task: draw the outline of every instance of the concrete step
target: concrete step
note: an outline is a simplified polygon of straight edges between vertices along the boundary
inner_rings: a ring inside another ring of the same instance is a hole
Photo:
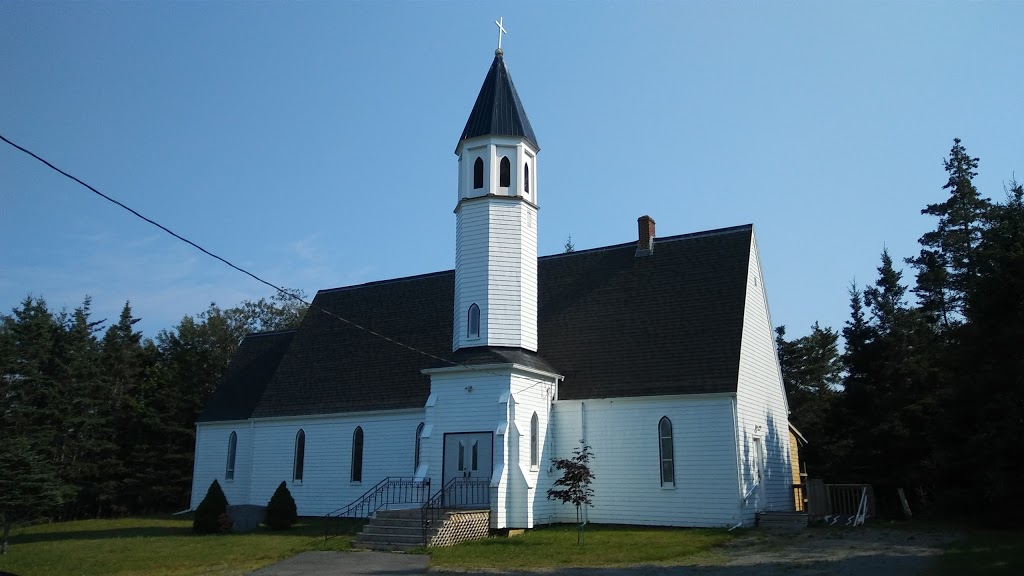
[[[808,526],[808,516],[806,513],[792,512],[766,512],[757,514],[757,526],[761,528],[774,529],[801,529]]]
[[[422,520],[418,519],[394,519],[389,518],[385,519],[373,519],[368,525],[384,526],[397,527],[418,528],[422,526]]]
[[[357,542],[382,542],[400,544],[418,544],[422,545],[423,537],[423,533],[402,535],[394,534],[371,534],[361,533],[352,541]]]
[[[372,534],[377,535],[423,535],[423,530],[422,526],[416,526],[412,527],[406,526],[400,526],[380,525],[370,524],[365,527],[361,533],[368,535]]]
[[[406,551],[416,549],[422,547],[422,541],[413,544],[403,543],[398,543],[379,541],[352,541],[352,548],[380,551]]]

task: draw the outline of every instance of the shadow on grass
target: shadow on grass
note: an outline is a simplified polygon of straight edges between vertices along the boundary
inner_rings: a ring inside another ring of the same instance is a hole
[[[815,561],[811,562],[766,560],[753,565],[714,566],[646,565],[602,568],[596,567],[582,567],[543,569],[541,573],[545,576],[746,576],[753,574],[760,576],[784,576],[792,574],[851,574],[877,576],[902,576],[908,574],[918,574],[930,567],[935,560],[935,556],[888,554],[877,554],[850,557],[829,561]],[[430,575],[445,575],[474,576],[478,575],[537,576],[537,571],[517,571],[513,569],[502,571],[449,570],[432,568]]]
[[[191,525],[173,526],[145,526],[96,529],[21,532],[10,535],[11,545],[18,544],[78,540],[100,540],[122,538],[215,537],[231,538],[258,535],[270,535],[278,537],[324,537],[324,525],[321,518],[302,518],[299,523],[289,529],[276,531],[262,525],[252,532],[208,535],[197,535],[192,530]],[[365,522],[361,520],[352,520],[343,522],[339,536],[352,536],[360,531]]]

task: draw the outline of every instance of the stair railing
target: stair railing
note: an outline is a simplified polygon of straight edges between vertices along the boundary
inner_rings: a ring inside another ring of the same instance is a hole
[[[424,503],[421,510],[423,541],[424,546],[428,546],[431,530],[439,527],[438,523],[447,512],[456,509],[490,508],[490,479],[475,479],[453,478]]]
[[[400,477],[386,477],[349,504],[330,512],[324,516],[325,531],[325,539],[340,534],[341,520],[345,518],[367,518],[371,516],[377,511],[395,504],[419,504],[427,500],[430,493],[430,478],[421,479]],[[332,534],[332,524],[334,529]]]

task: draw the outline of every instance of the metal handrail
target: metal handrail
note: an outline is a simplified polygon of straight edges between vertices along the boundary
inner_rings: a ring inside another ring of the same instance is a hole
[[[453,478],[425,502],[421,509],[423,544],[428,545],[428,536],[431,529],[448,511],[473,505],[490,505],[490,481],[486,479],[475,479]]]
[[[393,504],[418,504],[424,501],[430,493],[430,478],[419,479],[404,477],[386,477],[351,503],[328,513],[324,516],[325,528],[325,539],[330,536],[331,520],[335,521],[335,536],[340,532],[340,519],[345,518],[368,518],[380,509]]]

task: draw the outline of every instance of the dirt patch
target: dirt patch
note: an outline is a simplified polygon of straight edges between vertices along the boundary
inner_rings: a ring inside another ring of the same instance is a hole
[[[811,528],[795,531],[750,530],[710,553],[691,559],[684,565],[605,568],[567,568],[539,572],[548,576],[737,576],[749,574],[760,576],[900,576],[922,574],[957,536],[953,532],[877,525],[857,528]],[[498,572],[503,574],[524,576],[538,572]],[[460,572],[463,576],[476,573]]]

